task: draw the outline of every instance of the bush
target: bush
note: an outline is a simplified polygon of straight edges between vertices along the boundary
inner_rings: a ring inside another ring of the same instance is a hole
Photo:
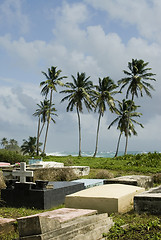
[[[7,162],[11,164],[13,164],[17,162],[22,162],[27,161],[27,158],[13,151],[11,151],[4,149],[0,149],[0,161],[3,162]]]
[[[112,178],[115,176],[107,170],[100,170],[96,175],[96,179],[107,179]]]

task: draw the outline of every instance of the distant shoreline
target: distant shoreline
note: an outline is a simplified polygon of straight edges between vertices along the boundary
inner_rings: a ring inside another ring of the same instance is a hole
[[[45,155],[50,156],[48,155],[55,156],[70,156],[68,155],[74,156],[78,156],[78,152],[73,152],[75,151],[71,152],[63,151],[61,152],[56,152],[48,153]],[[115,151],[111,151],[107,152],[103,151],[101,151],[97,153],[96,157],[102,157],[107,158],[114,157],[115,153]],[[128,151],[127,154],[134,154],[132,155],[141,154],[146,154],[150,152],[156,152],[154,151]],[[89,151],[82,151],[82,156],[85,157],[91,157],[93,156],[93,152]],[[124,155],[124,152],[123,151],[119,151],[118,156],[120,156]],[[160,152],[156,151],[157,152],[159,153]]]

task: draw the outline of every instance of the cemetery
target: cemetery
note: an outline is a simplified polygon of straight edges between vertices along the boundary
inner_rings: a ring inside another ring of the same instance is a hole
[[[161,187],[153,188],[153,180],[152,176],[138,175],[128,175],[107,179],[97,179],[79,178],[89,174],[90,168],[86,166],[77,168],[71,167],[64,167],[64,165],[55,162],[50,165],[48,161],[44,164],[42,160],[39,162],[33,162],[29,167],[25,162],[21,162],[19,167],[6,166],[2,167],[4,178],[1,172],[1,178],[5,179],[1,188],[1,206],[21,208],[22,207],[46,210],[44,213],[22,217],[16,219],[0,218],[0,233],[3,233],[4,229],[8,231],[13,230],[15,221],[17,222],[20,239],[28,240],[29,239],[72,239],[79,240],[85,235],[87,239],[96,240],[101,239],[102,233],[108,233],[110,228],[115,224],[109,216],[112,213],[125,213],[133,209],[138,213],[147,212],[161,216]],[[58,171],[59,176],[62,169],[70,170],[73,175],[73,169],[77,169],[74,174],[75,180],[69,181],[53,181],[51,175],[54,175],[54,170]],[[48,210],[59,205],[64,204],[65,208],[50,211]],[[9,171],[8,178],[5,178],[7,171]],[[39,175],[43,175],[43,179],[39,179]]]

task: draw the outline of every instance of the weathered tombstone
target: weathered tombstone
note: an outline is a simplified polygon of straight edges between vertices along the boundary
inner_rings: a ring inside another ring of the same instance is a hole
[[[113,225],[112,219],[108,217],[107,213],[103,214],[97,214],[96,210],[73,209],[71,208],[64,208],[55,210],[25,217],[19,218],[17,219],[20,238],[20,240],[37,239],[49,240],[50,239],[69,239],[76,240],[89,239],[95,240],[102,239],[102,234],[108,232]]]
[[[144,191],[146,189],[135,186],[119,184],[106,184],[108,185],[94,186],[96,187],[86,189],[67,196],[66,197],[65,202],[65,206],[70,208],[95,209],[100,213],[106,212],[110,214],[112,213],[119,212],[121,213],[126,212],[132,209],[133,205],[133,199],[135,195]]]
[[[161,215],[161,186],[158,187],[154,188],[153,188],[149,190],[135,196],[134,199],[134,210],[138,212],[138,213],[142,213],[145,212],[157,215]]]
[[[142,187],[146,189],[153,187],[153,178],[152,176],[136,175],[126,175],[128,176],[123,176],[110,179],[108,179],[104,180],[104,184],[121,184],[132,185]]]

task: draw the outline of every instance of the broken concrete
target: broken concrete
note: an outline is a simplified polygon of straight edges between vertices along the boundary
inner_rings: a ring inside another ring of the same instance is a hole
[[[126,175],[128,176],[123,176],[110,179],[104,180],[104,184],[114,184],[112,183],[117,184],[117,183],[119,184],[123,184],[137,186],[142,187],[146,189],[148,189],[152,187],[153,187],[153,178],[152,176],[136,175]]]
[[[138,212],[139,213],[147,212],[153,214],[157,215],[161,215],[161,186],[158,187],[154,188],[153,188],[148,191],[142,192],[144,193],[139,194],[134,197],[134,210]]]
[[[20,240],[33,240],[37,239],[48,240],[59,240],[57,239],[66,240],[70,240],[68,239],[77,240],[88,239],[93,240],[97,240],[101,238],[103,232],[107,233],[113,224],[112,218],[108,218],[107,214],[98,215],[96,210],[73,209],[63,208],[61,209],[55,210],[48,212],[43,213],[21,218],[17,219],[20,237]]]

